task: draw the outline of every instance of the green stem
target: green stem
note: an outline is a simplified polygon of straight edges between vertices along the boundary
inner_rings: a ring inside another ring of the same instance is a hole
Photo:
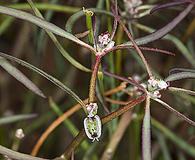
[[[86,16],[86,22],[87,28],[90,32],[88,37],[89,41],[89,43],[94,44],[94,38],[93,34],[94,36],[93,29],[92,17],[94,13],[90,10],[86,9],[83,8],[83,10]]]

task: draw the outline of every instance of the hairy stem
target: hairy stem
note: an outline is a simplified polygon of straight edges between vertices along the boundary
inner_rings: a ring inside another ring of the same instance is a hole
[[[95,64],[91,77],[89,91],[89,103],[96,101],[95,100],[95,95],[96,87],[96,83],[97,75],[99,67],[101,60],[101,56],[96,56]]]

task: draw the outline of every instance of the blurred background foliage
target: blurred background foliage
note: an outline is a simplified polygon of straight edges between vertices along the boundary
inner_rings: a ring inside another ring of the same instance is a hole
[[[30,91],[0,67],[0,118],[22,114],[36,114],[36,117],[28,119],[8,120],[4,123],[0,125],[0,144],[18,151],[26,153],[31,153],[33,147],[40,136],[58,116],[55,110],[55,106],[61,113],[66,111],[76,104],[72,98],[45,79],[27,69],[15,63],[12,63],[39,87],[47,97],[52,97],[54,104],[45,99],[39,97]],[[7,53],[24,60],[38,67],[57,78],[75,92],[82,99],[87,98],[90,78],[91,74],[77,69],[66,60],[60,53],[52,41],[43,30],[30,23],[0,14],[0,51]],[[174,115],[155,102],[153,102],[151,107],[154,120],[152,134],[152,149],[153,159],[158,160],[186,160],[195,159],[195,128],[180,120]],[[165,39],[161,39],[146,45],[150,47],[163,49],[175,53],[175,56],[169,56],[144,50],[144,54],[153,71],[162,77],[167,77],[170,69],[179,67],[186,68],[195,68],[195,36],[194,32],[195,24],[195,10],[192,11]],[[106,0],[68,0],[64,1],[54,0],[36,0],[37,7],[41,12],[46,20],[51,22],[64,29],[69,17],[78,11],[82,10],[82,7],[89,8],[97,8],[106,10]],[[46,140],[40,150],[37,156],[48,158],[53,158],[62,154],[66,147],[83,127],[84,112],[81,110],[76,112],[62,124],[53,131]],[[141,122],[143,110],[143,106],[139,105],[134,110],[133,114],[136,118],[130,122],[124,134],[117,147],[112,159],[127,159],[138,160],[141,156]],[[134,51],[124,50],[120,50],[114,54],[106,56],[103,61],[104,67],[113,72],[126,77],[130,76],[139,77],[142,81],[146,75],[142,65]],[[137,19],[130,19],[130,15],[126,14],[125,21],[131,30],[135,38],[150,34],[140,29],[137,23],[154,29],[159,29],[172,20],[177,14],[183,10],[185,6],[178,6],[167,9],[164,9]],[[103,135],[99,142],[91,143],[88,139],[83,146],[80,145],[75,152],[75,159],[100,159],[105,149],[118,125],[118,121],[107,124],[103,127]],[[166,92],[161,98],[187,116],[193,119],[195,115],[194,107],[195,101],[194,97],[184,94],[175,94]],[[63,38],[58,37],[59,42],[69,54],[79,62],[88,68],[91,68],[93,59],[89,51]],[[0,2],[1,6],[8,6],[33,13],[26,0],[8,0]],[[97,14],[97,25],[101,33],[107,31],[112,23],[113,19],[103,14]],[[72,31],[75,34],[83,32],[87,30],[84,16],[75,22]],[[120,82],[104,75],[103,83],[103,87],[105,91],[118,86]],[[174,83],[174,85],[193,90],[195,86],[194,80],[182,80]],[[119,44],[128,41],[128,39],[119,26],[114,40]],[[22,128],[26,136],[20,141],[15,138],[15,131],[19,128]],[[161,0],[144,0],[142,5],[153,5],[168,2]],[[119,1],[120,11],[125,14],[125,8],[124,1]],[[123,93],[117,93],[112,98],[117,100],[127,98],[120,95]],[[119,106],[106,102],[107,108],[113,109]],[[106,112],[100,107],[99,116],[106,115]],[[192,152],[189,153],[190,148]]]

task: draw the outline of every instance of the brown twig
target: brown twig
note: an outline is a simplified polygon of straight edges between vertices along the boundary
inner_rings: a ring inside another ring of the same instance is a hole
[[[109,98],[105,98],[106,101],[111,103],[114,104],[123,105],[127,105],[128,103],[128,102],[116,100]]]

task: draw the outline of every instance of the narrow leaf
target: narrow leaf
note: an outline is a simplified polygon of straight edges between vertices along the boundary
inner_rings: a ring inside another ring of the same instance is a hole
[[[141,45],[149,43],[161,38],[167,34],[173,29],[175,28],[177,24],[183,20],[189,13],[192,9],[194,5],[193,4],[189,4],[182,12],[169,23],[160,29],[156,31],[149,35],[136,39],[135,40],[135,41],[137,45]],[[127,42],[122,45],[132,45],[132,43],[131,42]]]
[[[193,126],[195,126],[195,122],[184,115],[173,108],[169,105],[163,101],[159,99],[152,99],[161,104],[167,109],[176,114],[176,116],[177,116],[183,120],[187,122]]]
[[[170,74],[172,74],[180,72],[190,72],[195,73],[195,70],[194,69],[182,68],[174,68],[170,70],[169,73]]]
[[[150,98],[149,95],[146,99],[145,115],[144,116],[142,130],[142,156],[143,160],[149,160],[153,159],[151,157],[151,131],[150,118],[151,120],[150,113]]]
[[[169,90],[174,92],[183,93],[184,93],[195,96],[195,91],[185,89],[181,88],[173,87],[168,87]]]
[[[74,66],[79,69],[86,72],[91,72],[91,70],[85,67],[74,59],[74,58],[71,57],[69,53],[65,50],[57,39],[55,35],[53,33],[46,30],[46,32],[52,40],[55,45],[63,56],[65,58]],[[40,12],[33,3],[32,1],[28,0],[29,5],[30,5],[37,17],[44,19],[41,13]]]
[[[93,47],[92,47],[89,45],[80,40],[76,37],[70,33],[64,30],[53,24],[42,19],[32,15],[33,14],[26,13],[26,12],[11,8],[3,6],[0,6],[0,13],[8,15],[14,17],[24,20],[28,21],[42,28],[50,31],[60,36],[68,39],[85,47],[93,51],[94,51]]]
[[[195,73],[191,72],[181,72],[173,74],[172,74],[168,76],[165,80],[167,82],[169,82],[177,80],[190,78],[193,79],[195,78]]]
[[[8,124],[13,123],[15,122],[24,120],[31,119],[37,116],[35,115],[37,114],[20,114],[22,115],[18,115],[8,116],[0,118],[0,125]]]
[[[191,1],[185,0],[178,0],[176,1],[170,2],[163,4],[158,5],[152,8],[150,12],[150,14],[151,14],[159,10],[160,10],[171,7],[180,5],[188,3],[193,3]]]
[[[6,59],[14,61],[23,66],[30,69],[31,70],[35,72],[44,77],[57,86],[73,97],[79,104],[81,104],[82,107],[85,108],[85,105],[81,99],[70,89],[58,80],[52,76],[43,71],[36,67],[22,60],[12,56],[5,54],[1,52],[0,51],[0,56],[6,58]]]
[[[25,86],[36,94],[44,98],[46,98],[46,97],[40,89],[30,80],[20,71],[9,63],[6,59],[0,57],[0,66],[6,70],[6,71],[20,82]]]

